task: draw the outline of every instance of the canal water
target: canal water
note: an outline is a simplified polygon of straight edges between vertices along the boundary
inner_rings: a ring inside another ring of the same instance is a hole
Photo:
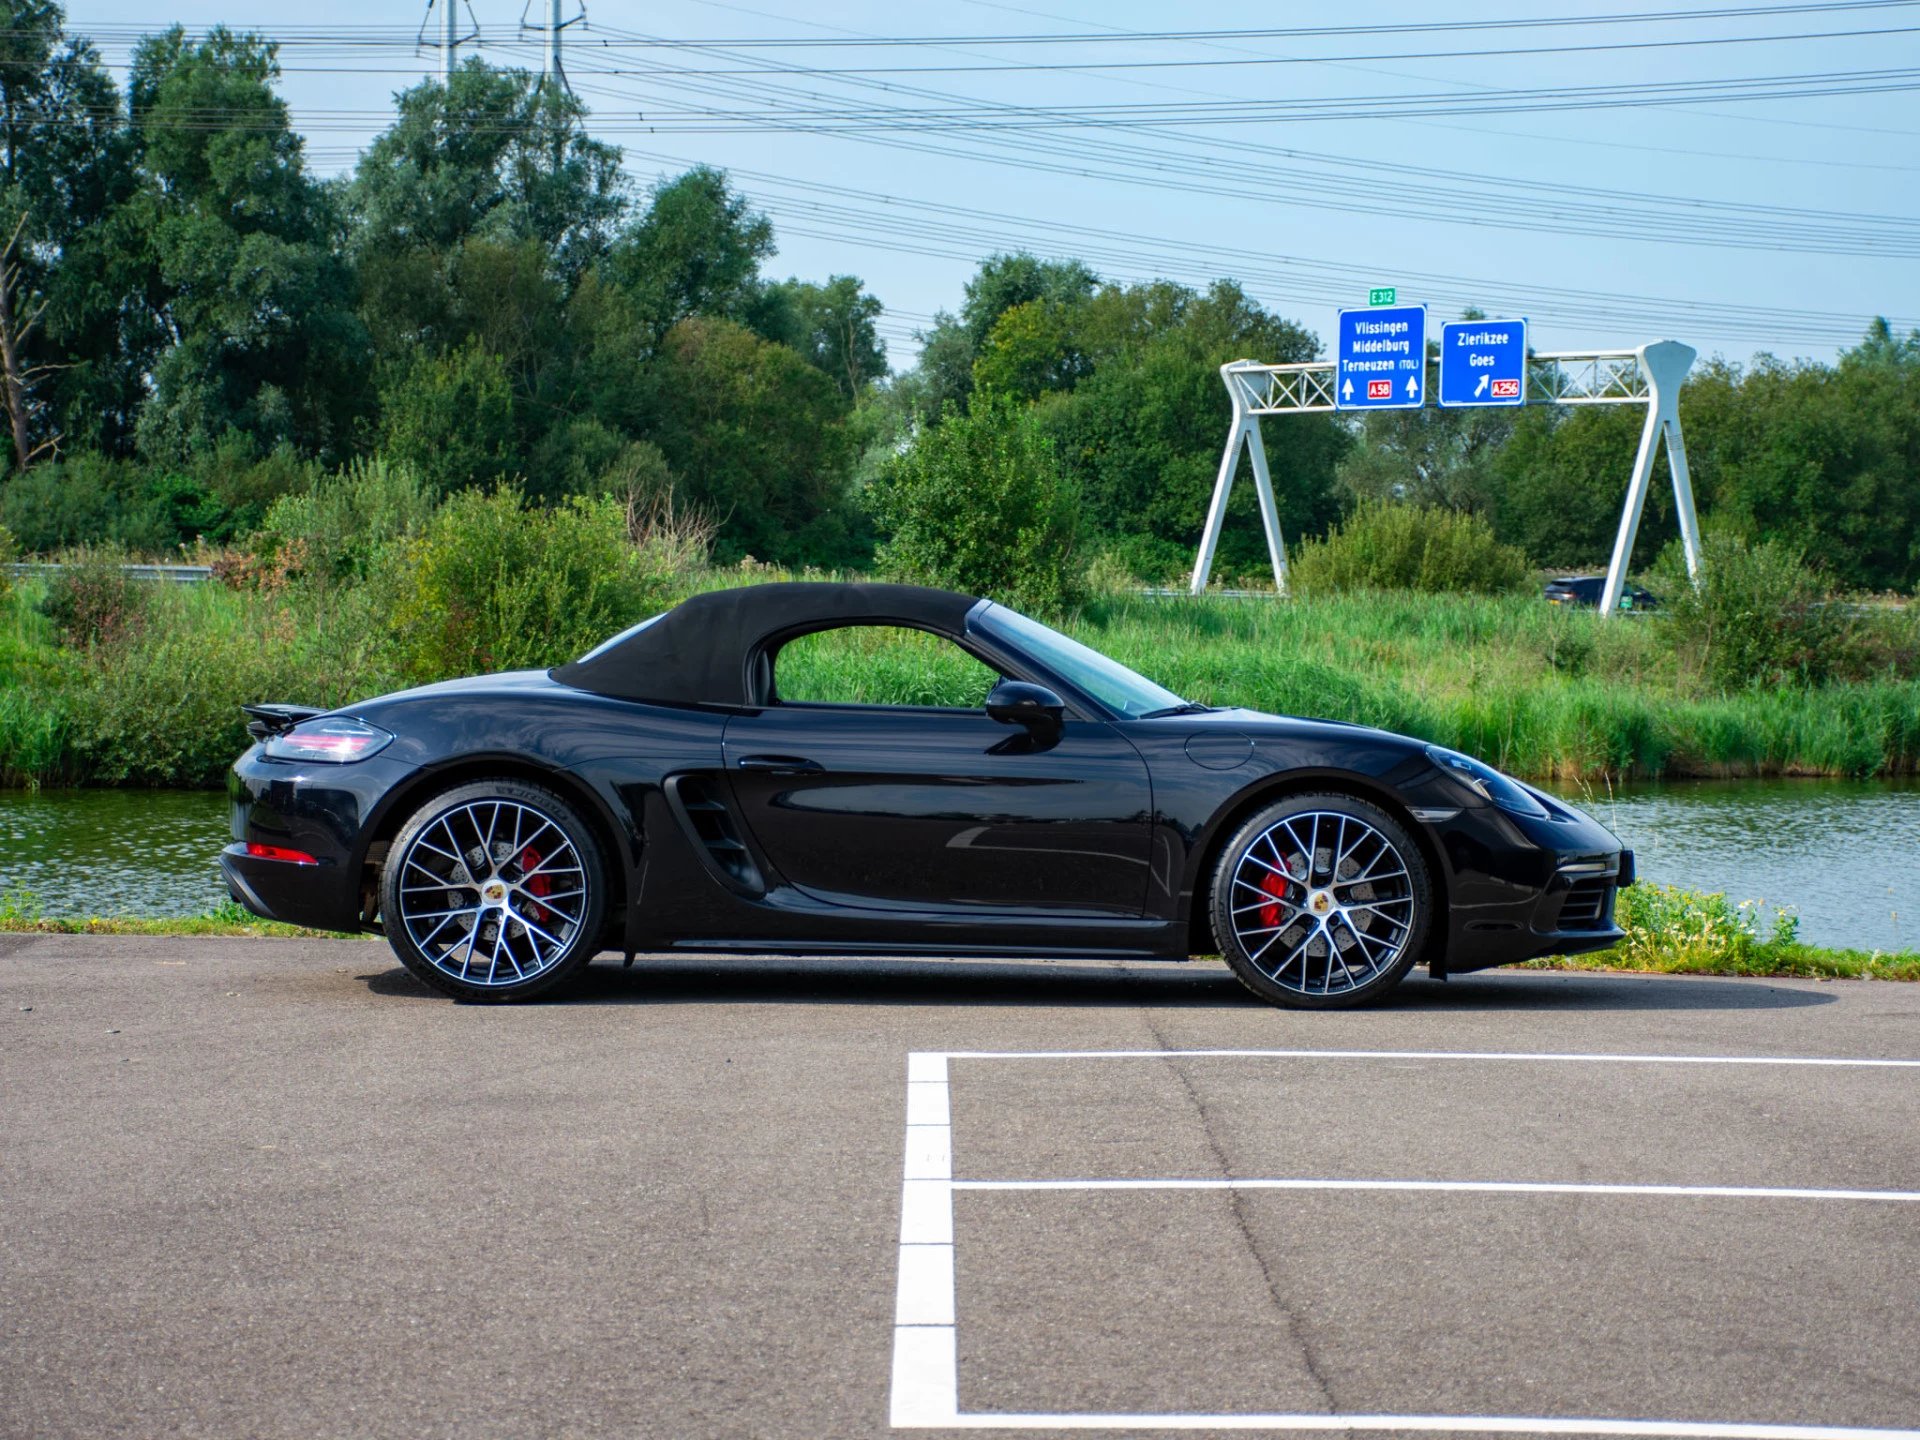
[[[1920,785],[1909,783],[1809,781],[1667,783],[1612,794],[1589,789],[1563,791],[1635,848],[1643,878],[1791,909],[1800,917],[1802,938],[1819,945],[1920,950]],[[227,841],[227,801],[220,792],[100,791],[0,791],[0,897],[26,892],[47,916],[121,915],[175,916],[201,914],[225,898],[213,858]]]

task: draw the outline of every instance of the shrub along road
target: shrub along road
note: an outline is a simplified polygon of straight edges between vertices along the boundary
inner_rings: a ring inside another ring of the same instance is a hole
[[[1920,1250],[1916,1202],[1832,1192],[1920,1192],[1920,1067],[1489,1058],[1484,1055],[1920,1058],[1920,991],[1910,986],[1517,972],[1410,984],[1378,1010],[1297,1016],[1256,1005],[1216,966],[677,960],[597,966],[560,1002],[496,1010],[432,999],[375,946],[341,941],[18,935],[0,937],[0,1086],[10,1101],[0,1161],[0,1433],[28,1435],[878,1435],[888,1430],[909,1053],[961,1051],[1390,1050],[1392,1057],[1208,1056],[950,1061],[953,1174],[960,1179],[1293,1179],[1469,1182],[1494,1189],[965,1190],[954,1197],[959,1401],[963,1411],[1599,1416],[1892,1427],[1920,1412],[1911,1372]],[[1562,1183],[1731,1188],[1725,1193],[1556,1191]]]

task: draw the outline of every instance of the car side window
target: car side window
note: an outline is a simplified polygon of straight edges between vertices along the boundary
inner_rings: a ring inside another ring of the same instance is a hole
[[[785,643],[774,658],[774,692],[780,703],[799,703],[979,709],[999,677],[994,670],[948,639],[913,629],[893,626],[854,625],[813,632]]]

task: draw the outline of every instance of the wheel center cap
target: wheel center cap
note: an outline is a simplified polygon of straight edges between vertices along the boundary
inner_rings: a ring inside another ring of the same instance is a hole
[[[1309,908],[1315,913],[1323,916],[1329,913],[1334,907],[1334,901],[1330,891],[1323,891],[1312,892],[1308,902]]]
[[[495,880],[489,882],[481,888],[481,894],[484,901],[493,904],[499,904],[504,902],[507,896],[507,886],[502,882]]]

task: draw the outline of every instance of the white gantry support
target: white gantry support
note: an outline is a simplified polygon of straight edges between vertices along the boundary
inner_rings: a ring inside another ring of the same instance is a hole
[[[1570,405],[1638,403],[1648,408],[1599,611],[1610,615],[1617,607],[1650,484],[1655,453],[1664,436],[1689,575],[1698,583],[1702,563],[1699,530],[1678,410],[1678,393],[1697,353],[1689,346],[1668,339],[1631,349],[1534,353],[1528,358],[1527,403]],[[1232,421],[1194,567],[1190,593],[1202,594],[1208,583],[1243,447],[1251,460],[1277,593],[1287,593],[1286,552],[1260,425],[1262,416],[1336,411],[1334,361],[1275,365],[1239,359],[1220,367],[1232,404]]]
[[[1698,585],[1701,572],[1701,541],[1678,407],[1680,389],[1696,355],[1694,348],[1669,340],[1643,346],[1633,353],[1642,377],[1643,395],[1619,397],[1644,401],[1647,412],[1599,608],[1601,615],[1613,614],[1617,608],[1650,486],[1656,450],[1664,435],[1689,579]],[[1600,399],[1583,401],[1563,399],[1560,403],[1607,403]]]

